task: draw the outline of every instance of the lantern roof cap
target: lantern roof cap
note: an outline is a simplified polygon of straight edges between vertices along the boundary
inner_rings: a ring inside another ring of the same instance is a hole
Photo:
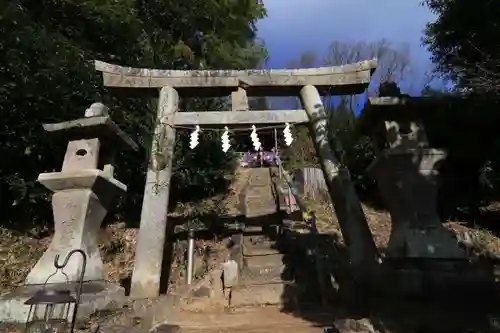
[[[72,296],[69,290],[61,290],[45,289],[45,288],[36,292],[36,294],[25,302],[26,305],[47,304],[56,304],[71,303],[75,303],[76,299]]]
[[[87,117],[56,123],[49,123],[43,124],[44,130],[68,141],[85,139],[100,138],[107,146],[112,147],[117,151],[138,150],[138,145],[112,121],[109,115],[103,116],[95,116]]]

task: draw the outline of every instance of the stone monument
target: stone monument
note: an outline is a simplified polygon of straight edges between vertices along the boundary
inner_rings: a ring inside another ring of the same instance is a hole
[[[69,141],[67,147],[61,171],[40,174],[37,181],[53,192],[52,201],[55,228],[55,232],[49,247],[25,279],[25,286],[0,298],[0,321],[19,322],[25,321],[29,308],[23,304],[26,299],[32,296],[55,270],[54,261],[56,254],[65,259],[68,252],[74,249],[83,249],[88,257],[84,279],[85,281],[79,315],[87,315],[97,309],[105,306],[112,300],[124,296],[124,288],[104,282],[103,264],[97,242],[100,226],[108,211],[116,205],[117,199],[126,192],[126,186],[114,178],[114,154],[129,149],[138,150],[137,146],[109,117],[107,107],[100,103],[94,103],[85,112],[84,118],[58,123],[42,125],[46,131]],[[62,274],[54,275],[48,282],[48,288],[67,287],[66,282],[73,288],[79,277],[81,266],[81,259],[74,255],[63,270],[67,277]]]

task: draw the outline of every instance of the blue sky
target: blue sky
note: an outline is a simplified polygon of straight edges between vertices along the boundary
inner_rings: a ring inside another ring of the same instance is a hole
[[[421,75],[430,68],[429,54],[421,44],[422,32],[426,23],[434,19],[433,14],[426,8],[420,5],[420,0],[263,0],[268,12],[268,17],[258,23],[259,35],[265,42],[270,54],[269,68],[282,68],[286,66],[287,62],[298,57],[302,51],[316,51],[321,55],[332,41],[363,41],[367,42],[380,40],[384,38],[397,44],[404,43],[408,45],[411,56],[412,66],[418,68],[417,72]]]

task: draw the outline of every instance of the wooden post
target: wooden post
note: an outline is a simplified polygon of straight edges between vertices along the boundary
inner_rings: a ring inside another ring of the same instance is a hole
[[[310,120],[310,132],[325,176],[325,180],[339,221],[340,226],[349,255],[351,263],[355,266],[377,263],[378,258],[378,253],[372,236],[367,223],[361,204],[351,180],[347,169],[342,167],[332,150],[328,137],[327,116],[320,96],[316,87],[308,85],[301,89],[300,93],[302,102]]]
[[[153,139],[150,165],[147,173],[141,217],[140,227],[133,271],[130,296],[136,298],[154,297],[159,295],[160,282],[167,221],[170,185],[175,139],[175,129],[168,124],[173,124],[175,114],[178,109],[179,97],[175,89],[169,86],[161,88],[158,103],[158,107],[155,134]]]

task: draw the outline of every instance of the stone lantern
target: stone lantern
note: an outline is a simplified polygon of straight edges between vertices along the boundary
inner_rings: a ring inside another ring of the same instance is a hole
[[[40,174],[37,181],[53,192],[52,201],[55,229],[51,244],[27,277],[24,285],[0,297],[0,322],[25,322],[30,309],[30,299],[43,288],[56,292],[62,288],[79,297],[81,301],[77,316],[83,318],[98,310],[109,306],[113,301],[118,302],[124,297],[125,291],[123,287],[104,281],[104,269],[97,242],[100,226],[107,212],[116,206],[117,199],[126,192],[126,186],[114,178],[113,156],[118,152],[129,149],[137,150],[138,146],[112,121],[108,114],[108,110],[102,103],[94,103],[85,112],[85,117],[78,119],[59,123],[42,125],[45,130],[68,142],[61,171]],[[54,274],[54,261],[59,256],[63,257],[76,250],[84,252],[87,259],[86,271],[82,271],[82,258],[72,257],[65,262],[63,270],[64,274]],[[82,288],[78,289],[81,278],[80,273],[84,273],[83,278],[84,283]],[[50,275],[50,283],[45,284]]]
[[[380,97],[370,98],[360,118],[360,123],[363,131],[372,136],[377,152],[377,157],[367,171],[369,176],[375,179],[384,200],[391,214],[392,228],[387,253],[390,258],[429,258],[454,259],[465,258],[465,251],[460,247],[454,234],[443,226],[436,209],[439,167],[446,157],[446,151],[430,148],[419,114],[426,105],[424,99],[409,97]]]
[[[101,224],[108,211],[115,206],[118,198],[126,192],[126,186],[114,178],[114,171],[113,160],[116,153],[122,150],[132,149],[137,150],[137,146],[109,117],[107,107],[100,103],[94,103],[85,112],[84,118],[58,123],[42,125],[47,132],[60,135],[60,139],[69,140],[64,158],[61,172],[43,173],[39,175],[38,181],[47,188],[53,192],[52,203],[55,227],[55,233],[49,247],[26,278],[26,284],[43,284],[53,267],[55,255],[64,255],[74,249],[83,249],[87,255],[87,267],[84,278],[85,281],[104,280],[103,262],[98,248],[97,239]],[[81,265],[80,259],[75,257],[71,259],[64,270],[70,281],[77,281]],[[52,278],[52,282],[64,282],[64,276]]]

